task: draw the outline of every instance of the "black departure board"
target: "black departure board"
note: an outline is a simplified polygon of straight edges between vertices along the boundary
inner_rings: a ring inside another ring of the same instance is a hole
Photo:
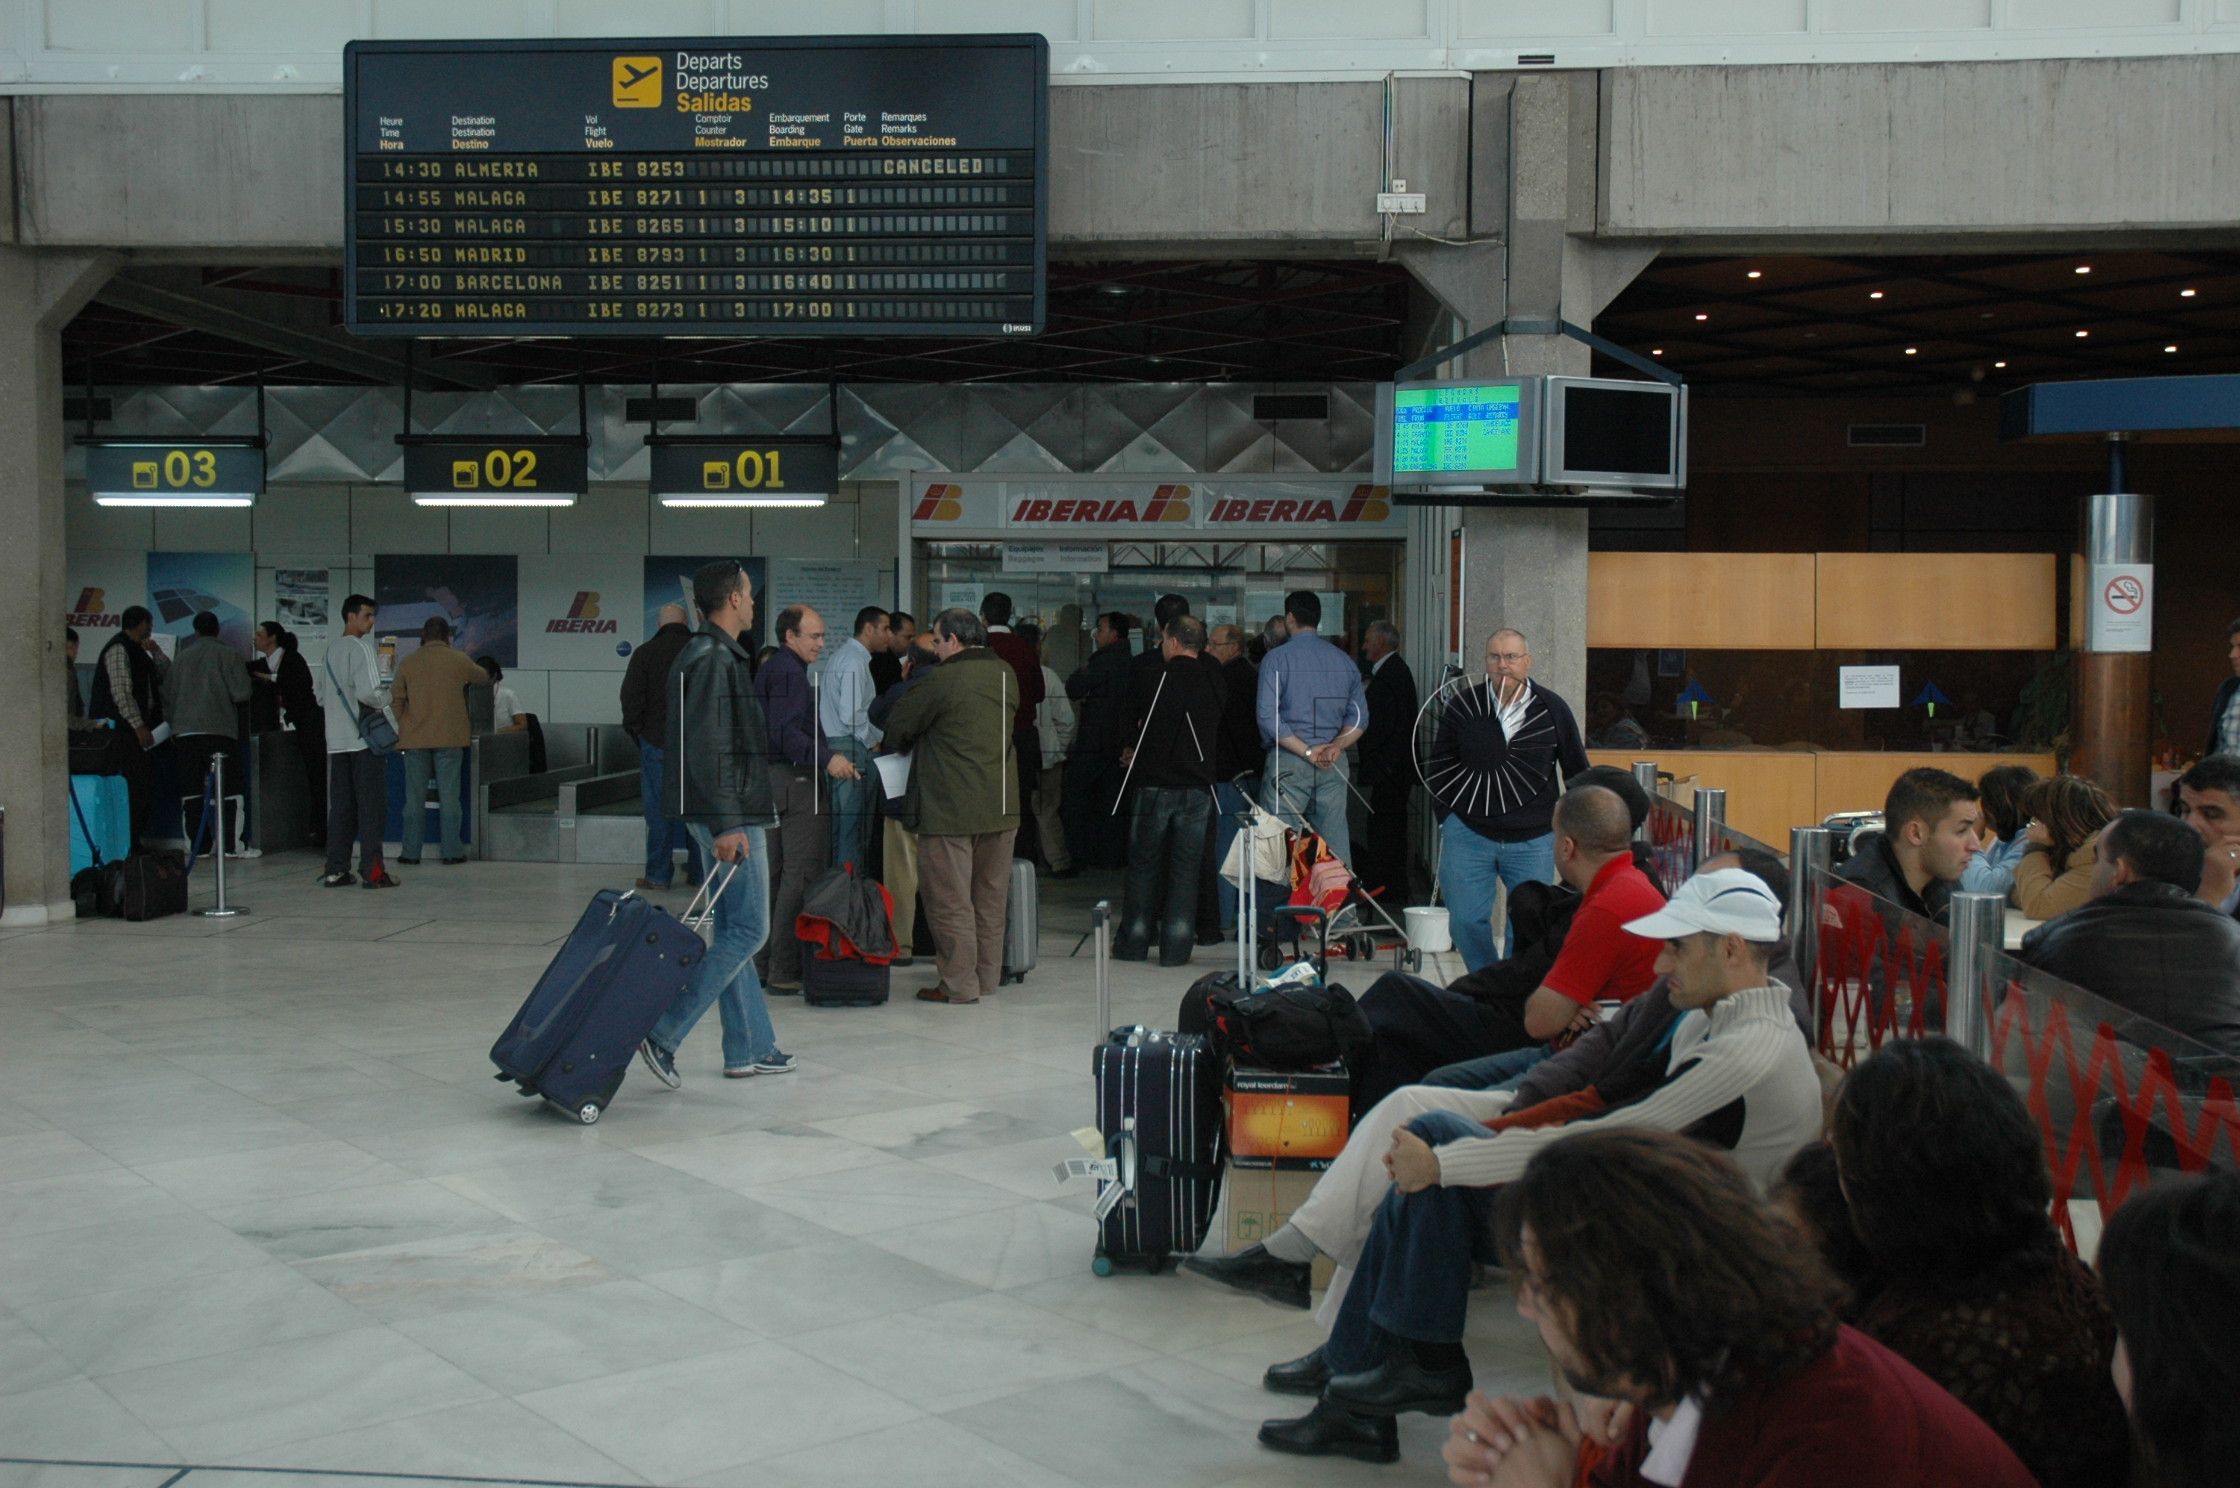
[[[998,36],[515,42],[351,42],[344,57],[348,181],[345,324],[367,336],[1028,336],[1045,324],[1048,43],[1039,35]]]

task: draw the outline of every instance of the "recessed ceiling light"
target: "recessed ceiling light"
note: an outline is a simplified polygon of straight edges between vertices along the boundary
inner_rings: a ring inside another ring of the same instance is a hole
[[[1653,348],[1651,354],[1653,356],[1661,356],[1665,353],[1663,348]]]
[[[1908,356],[1913,356],[1917,354],[1919,348],[1909,346],[1904,349],[1904,354]]]
[[[1710,318],[1708,313],[1699,312],[1694,315],[1694,319],[1698,322],[1706,322]]]
[[[2178,346],[2174,344],[2170,344],[2163,347],[2164,354],[2174,354],[2179,350]]]
[[[1762,272],[1754,269],[1747,272],[1746,277],[1751,280],[1756,280],[1762,278]]]
[[[2007,367],[2008,363],[2004,360],[1998,360],[1993,363],[1994,368],[2003,369]]]
[[[2091,265],[2079,265],[2074,268],[2074,273],[2078,275],[2087,275],[2092,272]]]
[[[1869,296],[1870,300],[1880,300],[1884,298],[1884,292],[1879,290],[1869,292]]]
[[[2186,288],[2179,291],[2180,297],[2185,298],[2196,297],[2197,291],[2193,288]]]
[[[2074,336],[2079,339],[2083,339],[2089,337],[2089,330],[2082,329],[2075,331]]]

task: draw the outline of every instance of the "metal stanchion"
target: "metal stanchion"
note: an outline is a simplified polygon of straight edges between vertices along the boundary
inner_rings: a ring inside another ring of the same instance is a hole
[[[215,798],[212,809],[216,812],[216,823],[212,829],[212,856],[216,879],[214,904],[197,912],[201,917],[218,918],[234,917],[246,912],[245,906],[229,905],[227,899],[225,837],[226,830],[225,757],[221,754],[212,757],[211,769],[215,780]]]
[[[1692,871],[1699,869],[1704,860],[1725,850],[1726,789],[1722,788],[1699,788],[1695,796],[1693,854],[1690,866]]]
[[[1959,892],[1950,897],[1950,950],[1945,1008],[1945,1035],[1982,1060],[1989,1057],[1986,993],[1990,985],[1993,960],[2004,949],[2005,897],[1997,894]]]
[[[1658,795],[1658,767],[1656,761],[1634,761],[1630,768],[1636,782],[1653,803]],[[1644,844],[1653,845],[1650,820],[1645,818],[1643,824],[1634,833],[1635,840]]]
[[[1824,879],[1832,867],[1832,832],[1821,826],[1791,828],[1789,859],[1789,891],[1786,926],[1791,952],[1810,1003],[1817,1009],[1817,949],[1820,930],[1814,914],[1812,884],[1816,875]],[[1806,1030],[1809,1036],[1818,1030]]]

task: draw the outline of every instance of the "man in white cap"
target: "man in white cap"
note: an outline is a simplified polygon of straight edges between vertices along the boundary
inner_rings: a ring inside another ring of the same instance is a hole
[[[1490,1208],[1495,1188],[1517,1177],[1535,1154],[1574,1131],[1637,1125],[1687,1134],[1729,1152],[1761,1189],[1790,1155],[1819,1136],[1822,1116],[1819,1084],[1785,987],[1770,977],[1767,960],[1781,933],[1781,902],[1756,876],[1737,868],[1700,871],[1659,911],[1625,925],[1630,933],[1666,942],[1657,963],[1679,1017],[1667,1042],[1625,1066],[1611,1068],[1590,1089],[1512,1116],[1497,1109],[1492,1092],[1402,1091],[1392,1101],[1423,1094],[1437,1098],[1426,1111],[1396,1126],[1383,1164],[1391,1182],[1360,1236],[1331,1237],[1327,1248],[1342,1267],[1319,1316],[1331,1331],[1324,1347],[1269,1370],[1265,1382],[1273,1391],[1321,1396],[1308,1417],[1264,1423],[1259,1440],[1278,1451],[1390,1461],[1398,1456],[1394,1417],[1404,1412],[1455,1413],[1471,1387],[1471,1370],[1459,1343],[1473,1260],[1490,1260]]]

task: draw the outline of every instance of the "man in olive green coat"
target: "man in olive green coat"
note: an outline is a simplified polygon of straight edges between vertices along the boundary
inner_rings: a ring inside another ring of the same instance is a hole
[[[885,725],[884,748],[911,756],[919,842],[920,886],[938,945],[939,984],[916,993],[921,1001],[968,1004],[997,989],[1001,978],[1007,897],[1018,817],[1018,769],[1012,746],[1012,723],[1020,701],[1014,669],[987,647],[987,634],[980,617],[965,609],[949,609],[934,619],[931,637],[941,665],[897,704]]]

